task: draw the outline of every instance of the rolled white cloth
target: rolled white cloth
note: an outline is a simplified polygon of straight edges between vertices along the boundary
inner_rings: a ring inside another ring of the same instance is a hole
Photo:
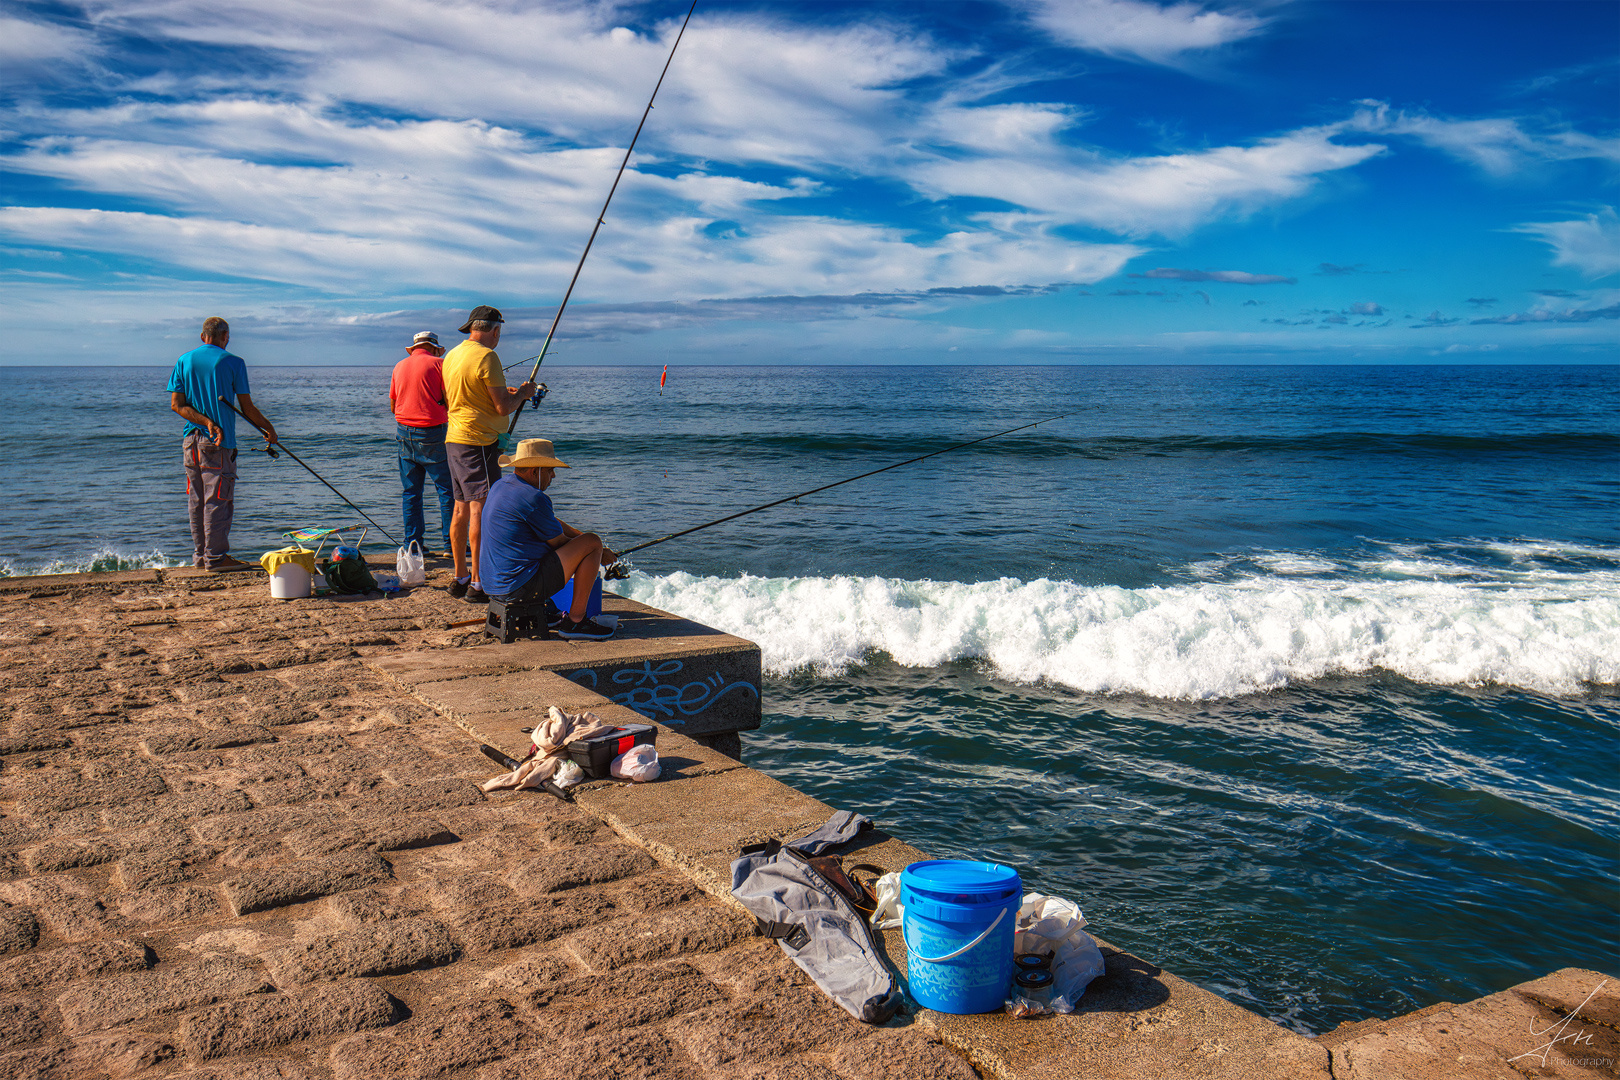
[[[566,746],[573,741],[614,730],[615,725],[604,722],[595,713],[566,714],[554,705],[549,707],[547,718],[533,729],[530,754],[516,769],[491,778],[478,786],[485,792],[510,789],[535,789],[552,776],[567,758]]]

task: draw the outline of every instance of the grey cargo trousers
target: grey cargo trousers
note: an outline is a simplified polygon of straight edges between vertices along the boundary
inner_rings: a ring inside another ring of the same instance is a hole
[[[229,533],[233,517],[237,450],[217,447],[203,434],[192,432],[182,440],[183,463],[187,478],[189,518],[194,547],[193,566],[205,568],[220,562],[229,551]]]

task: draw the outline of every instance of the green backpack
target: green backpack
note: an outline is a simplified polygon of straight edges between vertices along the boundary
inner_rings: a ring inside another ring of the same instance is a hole
[[[369,570],[362,556],[339,561],[323,560],[320,567],[326,578],[331,591],[336,594],[363,594],[378,589],[377,583]]]

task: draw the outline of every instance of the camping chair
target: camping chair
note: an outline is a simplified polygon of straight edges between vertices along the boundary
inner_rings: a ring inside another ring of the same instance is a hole
[[[359,541],[352,546],[358,548],[363,544],[368,528],[359,523],[351,525],[327,528],[294,528],[281,532],[284,538],[303,544],[312,541],[319,541],[314,553],[318,561],[321,549],[328,540],[334,540],[334,546],[346,543],[344,533],[357,528],[361,529]]]

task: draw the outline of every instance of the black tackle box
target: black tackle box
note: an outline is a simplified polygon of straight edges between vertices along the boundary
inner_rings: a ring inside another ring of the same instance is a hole
[[[657,729],[649,724],[628,724],[594,736],[567,743],[568,756],[592,779],[609,778],[611,764],[614,759],[640,744],[655,744]]]

